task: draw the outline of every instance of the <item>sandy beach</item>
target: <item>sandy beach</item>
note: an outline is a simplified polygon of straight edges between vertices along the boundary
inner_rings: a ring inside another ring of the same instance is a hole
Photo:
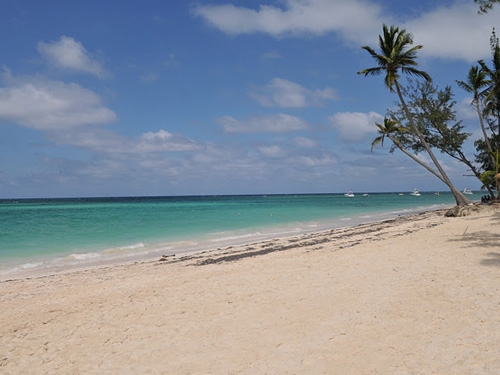
[[[75,271],[63,274],[0,282],[0,373],[9,374],[361,374],[500,374],[500,209],[490,207],[465,217],[447,218],[442,211],[433,211],[392,220],[195,254],[166,257],[160,260]]]

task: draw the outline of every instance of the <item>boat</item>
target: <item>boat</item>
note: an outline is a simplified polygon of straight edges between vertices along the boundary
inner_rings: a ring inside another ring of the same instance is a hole
[[[435,192],[432,194],[436,195],[440,195],[440,192]]]
[[[468,187],[464,189],[463,193],[468,195],[472,195],[473,193],[471,189],[471,188]]]
[[[349,197],[353,197],[355,196],[353,192],[351,190],[349,191],[348,192],[344,194],[344,196]]]
[[[415,196],[419,196],[421,195],[417,189],[415,188],[411,193],[410,191],[410,195]]]
[[[368,197],[370,195],[368,193],[364,193],[363,195],[364,197]]]

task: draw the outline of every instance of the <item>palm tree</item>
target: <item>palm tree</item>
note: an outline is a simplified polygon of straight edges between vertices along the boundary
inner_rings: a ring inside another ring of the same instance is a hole
[[[443,182],[445,182],[440,174],[414,155],[415,154],[410,153],[396,137],[397,133],[406,132],[408,129],[399,125],[394,119],[390,119],[386,117],[384,120],[384,124],[376,123],[375,125],[379,128],[378,132],[379,136],[372,141],[371,152],[379,143],[382,147],[384,145],[384,141],[386,137],[390,139],[396,147],[400,150],[406,155],[429,171],[433,174]]]
[[[488,11],[492,9],[495,4],[496,3],[500,3],[500,0],[474,0],[474,2],[480,6],[480,11],[479,9],[478,13],[483,14],[487,13]]]
[[[400,73],[423,78],[428,81],[432,81],[430,77],[426,72],[414,68],[419,64],[415,61],[417,52],[424,46],[418,45],[409,48],[413,43],[413,38],[406,30],[393,26],[389,28],[384,24],[383,27],[383,35],[379,35],[379,42],[380,54],[367,45],[362,47],[372,56],[377,63],[376,67],[365,69],[357,73],[365,76],[385,74],[384,82],[388,89],[392,92],[396,91],[410,125],[412,131],[419,139],[441,176],[442,181],[448,186],[453,194],[458,206],[466,205],[472,202],[466,197],[454,186],[435,156],[428,144],[415,123],[402,94],[399,82]]]
[[[489,68],[483,60],[478,61],[483,71],[487,78],[486,82],[487,86],[485,90],[485,97],[484,101],[485,103],[484,114],[495,117],[496,121],[497,135],[500,131],[499,129],[500,125],[500,47],[493,31],[493,35],[492,39],[496,39],[495,43],[492,42],[492,68]]]
[[[480,91],[488,85],[487,75],[485,70],[481,69],[477,66],[472,66],[469,71],[466,82],[457,80],[456,83],[463,89],[467,92],[473,94],[473,100],[471,104],[475,105],[486,145],[489,152],[493,152],[486,130],[484,123],[481,107],[481,102],[480,98],[484,96],[485,91]],[[491,161],[494,161],[493,157]]]

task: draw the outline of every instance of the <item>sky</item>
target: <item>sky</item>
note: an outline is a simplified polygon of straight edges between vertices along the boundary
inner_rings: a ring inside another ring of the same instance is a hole
[[[356,72],[377,65],[361,46],[377,47],[383,23],[406,29],[423,48],[418,52],[418,68],[427,72],[440,89],[449,84],[454,91],[458,115],[472,135],[466,150],[473,159],[472,141],[481,136],[470,95],[457,87],[455,80],[465,80],[469,68],[479,60],[491,61],[489,38],[494,27],[500,28],[500,6],[482,16],[472,0],[195,0],[0,0],[0,198],[246,194],[383,192],[447,190],[447,186],[400,152],[389,153],[390,143],[371,151],[371,142],[377,135],[375,122],[381,122],[388,108],[395,108],[397,97],[383,85],[383,77],[363,77]],[[480,185],[463,166],[438,153],[439,158],[456,187],[479,189]]]

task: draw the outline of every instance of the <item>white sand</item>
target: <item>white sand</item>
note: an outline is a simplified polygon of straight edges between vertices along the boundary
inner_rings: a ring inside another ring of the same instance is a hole
[[[0,283],[0,374],[356,374],[500,374],[500,210],[490,210],[462,218],[445,218],[442,212],[432,212],[387,222],[307,235],[168,260],[110,267]]]

